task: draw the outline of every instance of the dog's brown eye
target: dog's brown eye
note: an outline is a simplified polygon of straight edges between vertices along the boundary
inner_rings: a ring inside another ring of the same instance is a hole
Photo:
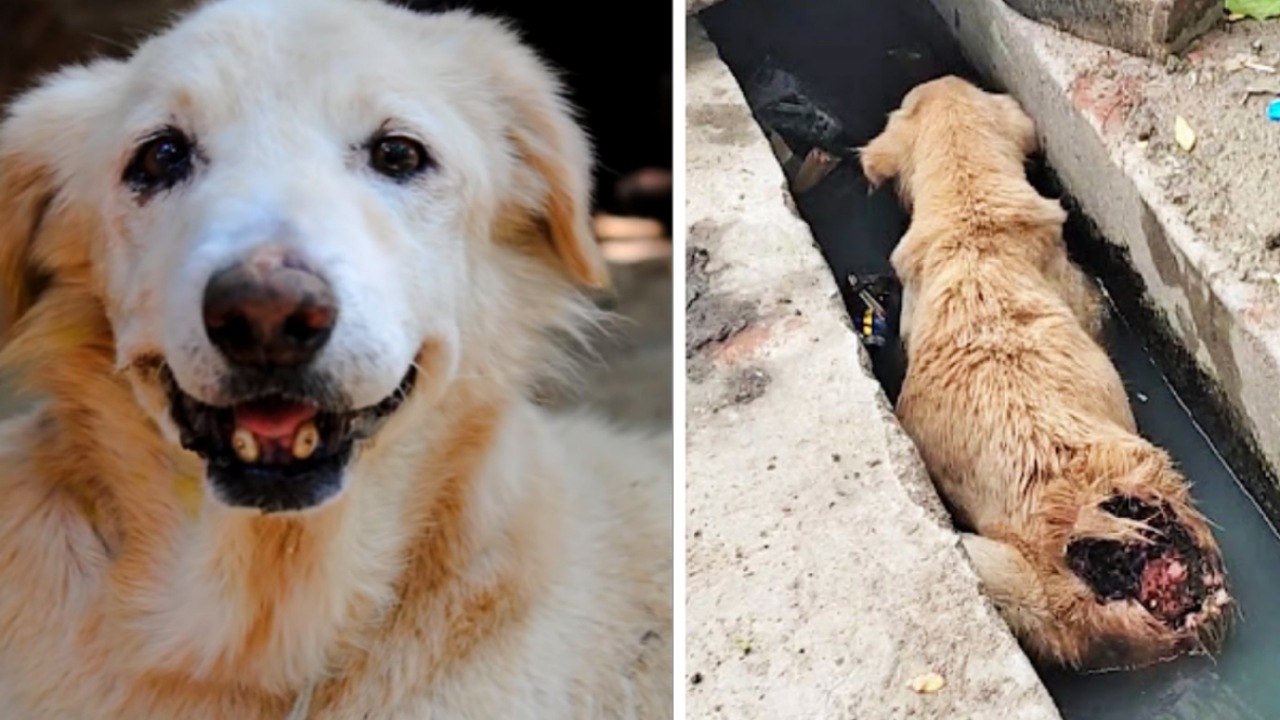
[[[425,169],[431,163],[426,150],[418,141],[402,137],[384,137],[375,141],[371,148],[371,165],[378,172],[395,179],[405,179]]]
[[[137,191],[142,192],[166,189],[185,179],[192,171],[192,144],[184,134],[174,129],[168,129],[141,145],[125,170],[124,180]]]

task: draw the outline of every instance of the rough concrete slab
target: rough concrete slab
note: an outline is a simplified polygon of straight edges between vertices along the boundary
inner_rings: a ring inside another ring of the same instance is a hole
[[[1006,0],[1009,6],[1026,16],[1090,41],[1142,56],[1163,59],[1170,54],[1179,52],[1223,18],[1222,0]]]
[[[689,718],[1021,718],[1058,718],[1058,713],[1025,656],[984,596],[913,447],[895,421],[847,318],[828,268],[804,223],[791,211],[782,173],[737,84],[694,19],[688,19],[687,49],[688,327],[689,383],[687,387],[687,706]],[[937,694],[917,694],[907,687],[912,679],[933,671],[947,682]]]
[[[1272,470],[1280,468],[1280,321],[1280,189],[1274,179],[1280,160],[1277,125],[1266,122],[1263,106],[1280,91],[1275,75],[1239,64],[1246,62],[1267,66],[1280,60],[1280,25],[1247,23],[1214,30],[1190,51],[1187,59],[1165,65],[1119,53],[1032,22],[1010,10],[1001,0],[931,0],[950,24],[976,67],[1015,94],[1037,122],[1048,160],[1106,239],[1122,247],[1146,285],[1149,300],[1168,320],[1173,332],[1217,385]],[[1197,132],[1196,143],[1188,153],[1175,142],[1173,127],[1179,115]]]

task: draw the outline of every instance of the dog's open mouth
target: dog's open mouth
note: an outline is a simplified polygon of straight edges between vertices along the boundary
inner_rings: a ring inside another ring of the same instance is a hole
[[[1182,524],[1167,503],[1156,505],[1132,497],[1113,496],[1101,504],[1102,509],[1117,517],[1144,522],[1149,529],[1142,531],[1146,542],[1122,542],[1110,539],[1086,538],[1074,540],[1067,547],[1067,560],[1071,570],[1091,587],[1100,602],[1136,600],[1153,616],[1174,631],[1194,631],[1219,618],[1230,600],[1219,558],[1197,545],[1190,531]]]
[[[182,390],[167,367],[161,373],[168,395],[171,415],[179,431],[182,446],[206,460],[208,476],[220,500],[230,505],[255,508],[268,512],[305,509],[319,504],[336,494],[342,487],[342,475],[358,442],[371,437],[411,393],[417,372],[411,367],[393,393],[375,405],[353,410],[336,410],[304,394],[269,393],[254,395],[228,406],[205,405]]]

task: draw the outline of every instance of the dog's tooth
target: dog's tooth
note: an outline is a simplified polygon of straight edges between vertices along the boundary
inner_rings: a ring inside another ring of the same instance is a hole
[[[256,438],[251,431],[243,428],[237,428],[234,432],[232,438],[232,446],[234,451],[239,459],[246,463],[254,463],[259,460],[261,452]]]
[[[298,428],[293,442],[292,449],[293,456],[297,459],[302,460],[309,458],[315,451],[319,443],[319,433],[314,422],[307,422]]]

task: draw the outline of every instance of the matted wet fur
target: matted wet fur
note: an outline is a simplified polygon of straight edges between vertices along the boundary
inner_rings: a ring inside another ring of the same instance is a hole
[[[902,328],[909,363],[896,410],[959,524],[977,532],[962,539],[988,593],[1020,641],[1039,660],[1085,669],[1135,667],[1194,651],[1212,650],[1222,635],[1228,597],[1220,552],[1204,518],[1193,506],[1186,483],[1167,454],[1138,435],[1123,383],[1099,342],[1102,314],[1099,291],[1068,258],[1061,234],[1065,213],[1058,202],[1041,197],[1026,180],[1024,162],[1037,147],[1033,123],[1010,96],[987,93],[960,78],[946,77],[917,86],[890,116],[885,130],[860,151],[864,172],[874,187],[894,178],[913,220],[890,258],[904,289]]]
[[[14,720],[211,720],[493,718],[670,718],[672,714],[672,444],[670,438],[618,430],[589,415],[551,415],[525,398],[535,380],[566,367],[554,337],[583,334],[597,316],[580,289],[607,283],[605,265],[589,229],[590,150],[550,71],[501,23],[461,12],[422,16],[375,0],[214,0],[146,44],[129,61],[103,61],[58,72],[16,102],[0,130],[0,364],[34,407],[0,424],[0,713]],[[325,277],[340,307],[326,345],[303,368],[248,372],[211,346],[206,285],[218,268],[245,260]],[[283,428],[283,409],[319,415],[297,472],[227,453],[226,422]],[[219,481],[210,481],[202,455],[223,463]],[[306,492],[283,492],[282,477],[306,485]]]

